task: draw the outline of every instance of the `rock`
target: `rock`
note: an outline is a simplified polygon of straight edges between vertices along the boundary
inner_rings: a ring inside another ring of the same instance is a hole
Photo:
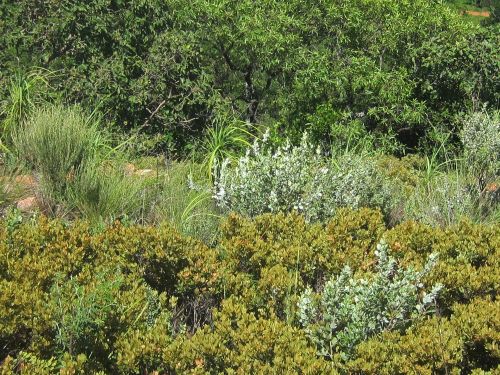
[[[472,16],[481,17],[490,17],[490,12],[486,11],[480,11],[466,10],[465,13]]]
[[[31,189],[37,186],[37,182],[34,176],[30,175],[19,175],[14,178],[15,183],[22,186],[24,188]]]
[[[135,171],[135,175],[140,176],[146,177],[150,176],[154,174],[154,170],[150,169],[143,169]]]
[[[126,175],[130,176],[133,175],[135,173],[136,169],[135,165],[131,163],[127,163],[127,165],[126,163],[123,169],[125,174]]]
[[[487,184],[487,185],[485,189],[487,193],[493,193],[497,192],[500,188],[500,184],[495,182]]]
[[[38,203],[36,197],[32,196],[25,198],[17,202],[17,207],[20,211],[25,212],[30,212],[36,210],[38,207]]]
[[[37,181],[34,176],[30,175],[20,175],[16,176],[0,176],[0,182],[3,186],[6,193],[10,193],[22,191],[31,191],[35,189],[38,185]]]

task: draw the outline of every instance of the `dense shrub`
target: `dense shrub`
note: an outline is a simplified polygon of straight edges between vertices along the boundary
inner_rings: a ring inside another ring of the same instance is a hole
[[[435,268],[428,277],[429,284],[439,282],[443,284],[444,288],[441,298],[441,309],[448,310],[454,302],[469,303],[474,297],[496,296],[497,290],[494,279],[498,273],[498,254],[500,234],[496,225],[487,226],[473,224],[467,221],[462,221],[461,223],[443,230],[430,227],[423,224],[412,222],[405,222],[385,233],[384,236],[397,256],[403,258],[405,263],[422,266],[426,257],[432,253],[440,253],[440,259]]]
[[[268,212],[287,212],[296,211],[303,214],[309,221],[325,220],[333,216],[337,207],[347,206],[353,208],[369,206],[387,208],[390,192],[383,175],[379,171],[373,158],[347,154],[333,160],[324,156],[320,148],[315,149],[305,133],[299,146],[293,146],[289,143],[274,150],[266,144],[266,138],[262,143],[256,142],[244,157],[240,158],[236,166],[231,166],[228,159],[223,163],[216,180],[214,198],[221,207],[248,216],[253,216]]]
[[[437,285],[420,300],[418,295],[422,286],[422,279],[434,266],[436,262],[436,256],[431,256],[422,271],[418,272],[412,269],[400,269],[395,259],[390,256],[387,244],[383,241],[377,245],[377,250],[375,254],[377,258],[376,273],[370,279],[355,279],[350,267],[346,265],[338,277],[333,277],[327,282],[318,298],[321,302],[317,303],[312,290],[308,288],[301,296],[299,302],[300,323],[305,327],[307,333],[316,344],[321,355],[333,359],[338,355],[342,359],[351,357],[355,346],[370,337],[385,331],[402,330],[410,325],[412,320],[417,318],[419,314],[423,314],[435,301],[443,286]]]
[[[396,332],[389,332],[360,344],[357,349],[358,358],[350,362],[348,366],[349,371],[367,374],[433,374],[437,372],[452,373],[470,372],[474,369],[496,372],[500,365],[500,354],[497,347],[498,339],[500,306],[498,302],[485,299],[478,299],[467,305],[455,305],[451,318],[434,317],[420,322],[403,334]]]
[[[338,265],[348,265],[354,269],[368,269],[372,263],[374,258],[374,252],[379,241],[386,228],[383,221],[383,217],[380,211],[366,208],[355,210],[344,208],[338,210],[336,214],[326,225],[325,229],[330,246],[330,250],[336,259],[339,259]],[[339,272],[340,268],[334,271]]]
[[[489,370],[499,367],[497,288],[500,232],[497,227],[465,222],[445,229],[407,221],[387,231],[379,211],[367,209],[353,210],[340,208],[328,224],[309,223],[299,214],[266,214],[253,219],[232,215],[222,224],[220,241],[211,247],[181,235],[170,226],[151,227],[116,224],[97,231],[86,223],[76,222],[70,225],[42,217],[25,221],[21,216],[11,215],[0,226],[0,368],[5,373],[116,373],[129,374],[162,372],[177,373],[235,372],[290,373],[425,373],[480,369]],[[313,337],[335,338],[339,341],[322,340],[323,346],[342,349],[346,356],[324,357]],[[423,272],[428,256],[435,253],[440,255],[431,271]],[[301,313],[309,318],[305,330],[301,326]],[[384,244],[377,247],[382,238],[392,250],[389,257]],[[444,286],[437,296],[432,287],[440,283]],[[317,315],[307,309],[318,303]],[[326,335],[315,336],[313,325]],[[429,301],[433,307],[422,315]],[[337,328],[327,324],[331,316]]]
[[[248,311],[234,299],[228,299],[214,316],[213,327],[207,326],[188,339],[179,341],[170,351],[164,354],[165,363],[170,364],[171,368],[181,373],[203,373],[207,371],[211,373],[229,372],[238,374],[257,373],[267,374],[282,373],[300,373],[321,374],[328,373],[331,366],[326,362],[316,357],[314,348],[309,345],[303,333],[299,330],[274,317],[267,319],[257,317]]]
[[[162,229],[114,226],[99,234],[93,234],[88,226],[79,223],[69,227],[42,219],[33,225],[26,224],[2,229],[0,249],[1,276],[0,321],[0,340],[2,344],[2,357],[20,350],[27,350],[39,357],[47,359],[54,356],[60,364],[64,357],[85,359],[82,365],[86,369],[113,371],[116,359],[126,355],[114,347],[127,351],[127,340],[135,340],[138,332],[145,333],[160,327],[170,330],[170,309],[167,299],[174,296],[178,280],[176,275],[188,264],[187,254],[202,251],[203,245],[189,239],[184,239],[175,231],[166,227]],[[189,299],[189,291],[185,291],[185,297]]]

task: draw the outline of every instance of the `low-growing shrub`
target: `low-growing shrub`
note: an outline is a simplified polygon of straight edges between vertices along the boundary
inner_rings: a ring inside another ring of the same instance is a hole
[[[77,223],[69,227],[57,221],[51,221],[41,218],[38,222],[18,224],[13,227],[2,227],[0,234],[0,323],[1,358],[23,349],[41,359],[55,358],[60,367],[66,359],[73,361],[84,358],[83,368],[87,373],[96,371],[115,372],[117,356],[124,357],[129,340],[136,340],[137,332],[147,332],[157,327],[169,328],[172,321],[168,298],[175,296],[179,280],[177,275],[188,263],[188,257],[196,258],[198,252],[203,252],[203,245],[191,239],[182,237],[173,229],[166,227],[162,229],[139,227],[127,227],[117,224],[99,233],[93,233],[89,225]],[[188,300],[190,290],[186,290],[183,296]]]
[[[380,211],[368,209],[355,210],[347,209],[338,209],[336,216],[326,225],[307,223],[304,217],[294,213],[287,215],[281,213],[273,215],[267,214],[250,219],[231,214],[221,228],[219,273],[223,284],[219,293],[239,295],[253,310],[273,311],[281,317],[293,318],[293,313],[296,309],[296,300],[307,285],[317,287],[324,284],[326,276],[340,271],[346,263],[357,269],[363,265],[367,267],[373,263],[373,253],[378,240],[385,229]]]
[[[333,360],[338,354],[342,360],[352,356],[356,345],[374,335],[385,331],[402,330],[410,325],[412,320],[425,312],[430,305],[434,303],[442,286],[437,285],[420,299],[419,292],[422,287],[421,280],[434,266],[436,262],[435,256],[430,258],[422,271],[418,272],[411,269],[400,269],[395,259],[390,256],[387,244],[383,241],[377,245],[377,260],[376,273],[367,279],[358,279],[353,276],[353,272],[349,266],[345,267],[337,277],[332,277],[325,285],[320,295],[318,304],[312,290],[308,289],[302,294],[299,303],[300,322],[305,327],[306,331],[318,348],[319,354]]]
[[[330,269],[339,267],[336,257],[329,257],[329,244],[320,225],[309,225],[302,216],[295,214],[288,215],[280,214],[275,215],[265,214],[253,220],[232,214],[222,226],[219,246],[220,252],[218,270],[220,276],[219,295],[237,295],[253,311],[260,309],[269,312],[273,311],[283,317],[291,313],[282,307],[291,305],[288,300],[298,295],[305,285],[321,282],[323,274]],[[274,284],[273,278],[279,279],[280,283]],[[271,295],[271,301],[266,300]]]
[[[320,148],[314,148],[305,133],[299,146],[293,146],[288,142],[274,150],[268,147],[265,136],[262,142],[256,142],[238,162],[236,166],[231,166],[229,160],[223,162],[215,182],[215,191],[214,198],[220,207],[248,216],[254,216],[268,212],[289,212],[296,211],[303,214],[308,221],[325,220],[333,216],[337,207],[346,206],[353,208],[368,207],[388,207],[390,192],[383,176],[379,171],[373,158],[351,154],[346,154],[336,159],[326,158]]]
[[[407,221],[387,231],[380,210],[341,208],[327,224],[311,223],[296,213],[267,214],[251,219],[232,214],[222,225],[219,242],[210,246],[181,234],[169,225],[150,227],[118,223],[98,228],[83,222],[67,224],[42,217],[28,220],[13,213],[0,226],[0,371],[4,373],[63,374],[86,373],[209,373],[224,372],[245,373],[442,373],[492,371],[499,367],[498,336],[498,285],[500,234],[497,227],[463,221],[459,225],[443,228]],[[427,261],[430,254],[440,254],[431,270]],[[445,286],[438,294],[434,286],[439,284]],[[381,239],[391,248],[390,257]]]
[[[214,315],[213,327],[207,326],[188,339],[181,340],[169,350],[164,353],[164,362],[169,364],[172,370],[181,373],[226,373],[245,374],[254,373],[265,374],[288,373],[301,373],[316,374],[335,373],[329,363],[316,357],[314,348],[309,345],[303,333],[299,330],[286,324],[275,317],[265,318],[260,318],[247,311],[244,305],[238,303],[237,299],[228,299]]]
[[[336,214],[326,225],[325,229],[331,250],[330,257],[337,259],[338,268],[334,269],[329,268],[330,274],[333,272],[338,273],[344,265],[348,265],[354,269],[368,269],[373,263],[376,246],[386,229],[384,223],[382,213],[378,210],[365,208],[357,210],[343,208],[336,211]]]
[[[386,232],[384,237],[390,245],[394,255],[404,264],[420,267],[424,264],[426,258],[432,253],[440,253],[440,258],[435,267],[425,279],[424,283],[431,285],[438,282],[445,286],[440,298],[440,309],[444,312],[449,311],[454,302],[468,303],[473,299],[479,297],[496,296],[499,264],[500,234],[496,225],[484,225],[474,224],[469,221],[463,221],[456,225],[445,229],[441,229],[414,222],[405,222]]]
[[[485,373],[481,371],[492,371],[486,373],[496,373],[500,365],[500,353],[498,349],[500,313],[500,302],[487,299],[477,299],[466,305],[455,304],[451,318],[436,317],[420,321],[404,333],[396,332],[387,332],[362,343],[357,348],[357,358],[349,362],[347,366],[347,372],[369,374],[424,374],[447,373]]]

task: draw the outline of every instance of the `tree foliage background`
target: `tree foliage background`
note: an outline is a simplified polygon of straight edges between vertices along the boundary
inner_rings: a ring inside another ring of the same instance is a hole
[[[0,94],[3,98],[9,81],[15,72],[28,72],[35,66],[58,72],[51,82],[52,89],[70,102],[78,102],[103,114],[112,128],[128,131],[139,129],[148,133],[160,135],[160,147],[174,146],[181,152],[215,119],[244,120],[249,123],[271,125],[281,134],[296,137],[307,128],[316,140],[334,141],[332,128],[348,128],[360,123],[365,131],[390,137],[406,147],[414,148],[427,139],[431,126],[454,131],[458,113],[484,106],[499,107],[499,41],[498,23],[482,27],[465,22],[441,2],[418,0],[343,0],[314,2],[271,0],[252,1],[208,0],[183,1],[105,0],[78,1],[60,0],[34,1],[4,1],[0,7]]]

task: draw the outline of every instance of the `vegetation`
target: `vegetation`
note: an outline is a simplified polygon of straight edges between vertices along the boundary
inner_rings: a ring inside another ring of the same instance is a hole
[[[58,1],[20,1],[2,6],[0,30],[0,79],[5,83],[17,72],[40,66],[57,73],[50,81],[52,90],[62,94],[67,102],[78,102],[100,112],[112,129],[137,130],[160,136],[155,147],[187,152],[194,147],[193,136],[198,137],[217,119],[223,118],[226,124],[240,119],[252,124],[274,125],[280,132],[297,139],[307,127],[315,140],[329,140],[332,136],[331,126],[350,127],[359,120],[367,132],[383,137],[391,136],[404,147],[412,149],[428,138],[431,125],[454,129],[456,115],[486,102],[493,108],[498,106],[498,33],[495,25],[480,27],[463,21],[462,17],[440,2],[387,0],[318,2],[311,6],[300,1],[267,0],[256,3],[250,0],[236,3],[205,0],[188,3],[176,0],[146,2],[109,2],[98,0],[85,2],[69,2],[62,7]]]
[[[368,0],[303,1],[143,0],[19,1],[0,4],[0,374],[274,374],[278,373],[345,374],[486,374],[500,371],[500,307],[497,294],[500,252],[500,35],[497,3],[488,1]]]
[[[428,373],[434,368],[493,370],[499,365],[500,357],[495,347],[498,339],[498,303],[495,299],[500,239],[497,227],[464,223],[443,230],[408,221],[387,231],[378,211],[365,209],[360,211],[342,210],[327,224],[307,224],[300,215],[261,215],[254,220],[232,215],[223,223],[220,244],[210,247],[184,236],[166,225],[158,228],[118,224],[96,233],[83,221],[69,225],[43,218],[22,224],[7,217],[0,234],[1,290],[0,299],[3,370],[33,373],[44,368],[63,371],[121,373],[215,371],[299,372],[305,369],[313,373],[361,371],[365,373],[391,372],[391,366],[418,367]],[[315,318],[310,306],[316,293],[322,293],[322,314]],[[436,347],[434,352],[422,349],[425,341]],[[432,264],[425,265],[427,257],[438,253]],[[328,357],[321,357],[326,344]],[[421,296],[421,288],[431,293]],[[309,333],[318,338],[309,341]],[[326,285],[321,281],[333,277]]]

